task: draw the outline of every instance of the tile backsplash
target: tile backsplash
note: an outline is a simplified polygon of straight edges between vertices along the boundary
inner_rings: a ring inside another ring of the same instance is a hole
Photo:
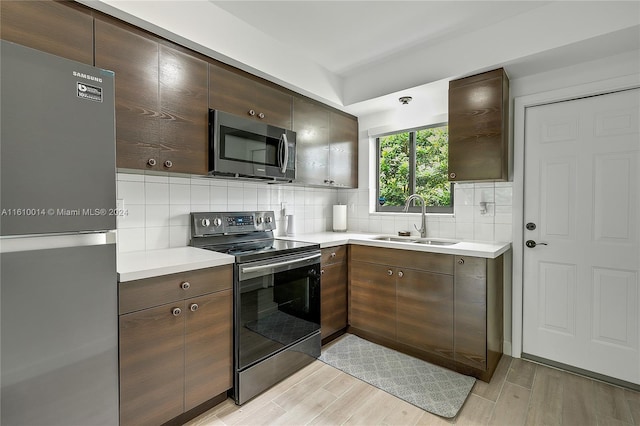
[[[287,214],[294,214],[296,234],[328,231],[332,230],[332,206],[339,203],[348,205],[348,230],[354,232],[395,233],[406,228],[416,234],[413,224],[420,225],[420,214],[379,214],[370,212],[370,194],[368,189],[341,190],[289,185],[279,185],[209,178],[117,173],[117,198],[122,201],[126,215],[118,217],[118,248],[120,252],[158,249],[187,246],[190,238],[189,213],[193,211],[223,211],[272,210],[276,213],[277,225],[276,235],[284,235],[284,220],[282,214],[282,203],[286,203]],[[511,241],[512,205],[512,183],[455,184],[455,215],[427,215],[428,236],[433,237],[482,240]],[[482,213],[481,203],[486,203],[486,212]]]
[[[188,246],[190,237],[189,213],[199,211],[224,211],[273,210],[276,215],[277,224],[276,235],[284,235],[284,222],[282,214],[282,203],[286,203],[287,214],[294,214],[296,234],[326,231],[331,229],[332,205],[337,203],[337,190],[286,185],[277,185],[220,179],[117,173],[117,198],[122,201],[126,215],[118,217],[118,248],[120,252],[158,249]]]
[[[454,185],[454,214],[427,214],[427,233],[428,237],[508,242],[512,241],[512,182],[497,182],[495,183],[458,183]],[[348,230],[354,232],[396,233],[401,230],[410,230],[414,235],[418,235],[414,226],[420,227],[420,214],[392,213],[371,213],[370,200],[375,198],[368,189],[341,190],[338,194],[338,203],[348,204]]]

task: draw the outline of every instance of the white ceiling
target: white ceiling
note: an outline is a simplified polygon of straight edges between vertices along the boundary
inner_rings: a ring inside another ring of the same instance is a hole
[[[593,6],[580,1],[560,2],[568,7],[551,9],[553,1],[335,1],[230,1],[208,0],[218,7],[267,36],[265,40],[274,40],[339,77],[345,86],[341,99],[346,110],[357,115],[371,114],[398,106],[397,97],[407,94],[414,97],[414,103],[440,98],[440,106],[446,108],[447,81],[464,73],[468,74],[481,70],[504,65],[512,79],[640,48],[640,12],[636,7],[635,29],[584,33],[574,39],[560,40],[533,49],[518,51],[518,37],[523,38],[523,45],[530,42],[525,34],[516,34],[519,29],[530,32],[530,37],[544,39],[545,26],[549,25],[549,35],[555,31],[570,33],[580,20],[598,20],[617,19],[615,14],[603,16],[600,12],[589,9]],[[465,43],[472,48],[468,40],[484,36],[493,50],[508,49],[508,39],[513,37],[512,54],[495,63],[469,62],[457,66],[429,65],[428,60],[451,61],[448,54],[473,56],[473,52],[460,51],[459,47]],[[419,77],[397,69],[398,64],[425,70]],[[491,30],[505,28],[504,33],[494,38]],[[615,10],[621,2],[608,2],[608,10]],[[434,58],[423,59],[434,51]],[[561,21],[560,25],[553,25],[554,20]],[[451,40],[463,40],[456,45]],[[526,24],[518,27],[518,21]]]
[[[445,111],[448,80],[504,66],[511,80],[530,75],[599,59],[629,51],[640,52],[640,0],[563,0],[541,1],[439,0],[389,1],[381,0],[333,1],[291,0],[287,1],[151,0],[77,0],[203,53],[359,116],[398,109],[400,95],[414,96],[412,104],[421,109],[431,108],[435,116]]]
[[[545,5],[548,1],[327,1],[209,1],[274,39],[301,52],[331,72],[341,76],[349,75],[364,67],[370,67],[403,50],[420,48],[456,36],[489,26],[518,14]]]

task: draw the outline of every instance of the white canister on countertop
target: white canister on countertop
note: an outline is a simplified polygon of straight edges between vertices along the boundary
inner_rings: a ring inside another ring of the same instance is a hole
[[[347,232],[347,205],[333,205],[333,232]]]

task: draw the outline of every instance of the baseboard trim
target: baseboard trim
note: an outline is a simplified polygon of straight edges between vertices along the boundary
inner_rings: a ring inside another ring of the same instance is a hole
[[[597,373],[566,364],[522,352],[522,358],[544,365],[554,368],[562,370],[606,383],[640,392],[640,384],[629,382],[619,379]]]

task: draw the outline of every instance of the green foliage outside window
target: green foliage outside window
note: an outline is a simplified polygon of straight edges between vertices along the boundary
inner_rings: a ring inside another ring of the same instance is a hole
[[[416,192],[427,201],[427,206],[442,207],[451,207],[451,185],[447,179],[448,159],[448,126],[433,127],[411,132],[405,132],[378,138],[379,150],[379,198],[380,210],[390,210],[394,207],[403,207],[408,196]]]

